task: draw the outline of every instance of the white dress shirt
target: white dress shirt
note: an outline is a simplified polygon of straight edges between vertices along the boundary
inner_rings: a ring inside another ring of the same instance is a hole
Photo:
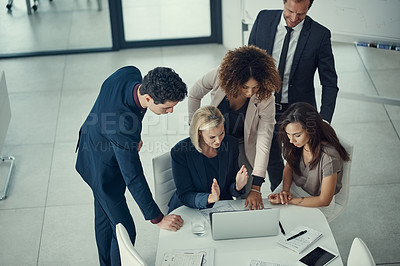
[[[290,71],[292,64],[295,51],[299,37],[301,31],[304,23],[304,19],[292,29],[294,30],[291,33],[285,68],[284,73],[282,88],[281,95],[281,103],[288,103],[288,86]],[[282,13],[281,19],[278,25],[274,42],[273,50],[272,55],[278,67],[280,56],[282,49],[284,39],[287,32],[285,27],[287,25]]]

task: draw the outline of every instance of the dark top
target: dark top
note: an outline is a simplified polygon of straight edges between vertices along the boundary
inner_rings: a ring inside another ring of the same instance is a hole
[[[226,96],[218,106],[219,111],[220,110],[223,115],[225,119],[225,126],[226,134],[233,136],[240,140],[244,140],[244,124],[247,108],[249,103],[249,99],[247,99],[243,106],[237,110],[232,110],[229,105],[229,101]]]
[[[92,189],[95,198],[100,198],[110,206],[118,206],[118,202],[125,199],[124,194],[127,186],[147,221],[163,215],[153,199],[144,175],[137,147],[141,139],[142,121],[144,113],[134,102],[133,92],[136,85],[142,82],[142,77],[140,72],[136,67],[128,66],[118,70],[105,80],[94,105],[89,115],[82,126],[80,132],[79,149],[75,168]]]
[[[203,154],[202,160],[203,158],[203,162],[206,167],[206,177],[208,178],[207,182],[208,182],[209,187],[211,187],[213,180],[213,178],[217,178],[215,179],[219,182],[218,174],[219,170],[218,159],[218,155],[214,157],[210,158],[209,158],[204,155]]]
[[[210,166],[206,160],[202,160],[203,154],[197,151],[191,142],[190,138],[186,138],[175,145],[171,150],[172,167],[173,175],[176,187],[176,191],[169,202],[169,212],[182,205],[194,208],[200,209],[212,207],[214,204],[208,204],[208,197],[211,192],[211,186],[210,179],[207,174],[207,170]],[[230,200],[233,196],[238,197],[245,192],[245,187],[240,191],[236,191],[236,175],[239,170],[238,161],[239,148],[237,139],[231,136],[226,135],[222,142],[217,154],[218,162],[218,182],[220,189],[220,200]]]

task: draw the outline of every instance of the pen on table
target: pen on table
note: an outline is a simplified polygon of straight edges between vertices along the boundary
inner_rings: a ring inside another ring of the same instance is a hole
[[[281,231],[283,235],[286,235],[285,231],[280,221],[279,222],[279,226]]]
[[[285,241],[288,241],[294,239],[308,232],[306,231],[308,230],[304,230],[300,232],[299,233],[290,237]]]

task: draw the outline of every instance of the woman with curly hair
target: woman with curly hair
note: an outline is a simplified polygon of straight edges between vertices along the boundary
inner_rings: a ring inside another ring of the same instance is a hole
[[[200,108],[202,98],[208,93],[211,92],[211,105],[218,107],[224,116],[226,133],[235,137],[239,140],[239,164],[244,165],[251,175],[246,186],[246,201],[245,206],[251,209],[258,209],[263,208],[261,186],[264,181],[269,158],[269,153],[275,122],[275,106],[273,93],[281,88],[281,80],[273,59],[263,50],[255,46],[244,46],[227,52],[220,66],[210,71],[194,84],[189,91],[188,104],[190,122],[195,111]]]
[[[343,162],[350,160],[349,154],[340,143],[334,130],[328,123],[324,122],[316,109],[310,104],[304,102],[300,102],[291,105],[282,115],[279,122],[279,141],[282,147],[282,153],[284,158],[287,162],[283,172],[283,181],[268,198],[272,204],[291,204],[309,207],[320,207],[321,210],[329,220],[333,210],[335,201],[334,195],[338,193],[342,187],[342,180]]]

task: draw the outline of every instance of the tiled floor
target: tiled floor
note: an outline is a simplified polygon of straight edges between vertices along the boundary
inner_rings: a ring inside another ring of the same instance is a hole
[[[0,265],[39,265],[43,266],[64,265],[98,265],[93,226],[93,200],[90,190],[74,170],[75,156],[74,151],[79,127],[92,106],[103,80],[116,69],[125,65],[134,65],[140,68],[143,74],[157,66],[170,66],[178,72],[189,87],[204,73],[218,64],[227,50],[223,46],[210,44],[174,47],[123,50],[118,52],[9,59],[0,61],[0,69],[5,71],[12,111],[12,118],[2,154],[16,157],[16,164],[7,199],[0,201]],[[330,223],[342,257],[346,261],[353,237],[361,237],[369,247],[378,265],[400,265],[399,227],[400,223],[400,175],[397,168],[400,152],[400,106],[379,103],[372,95],[400,99],[400,52],[358,47],[351,44],[333,43],[340,90],[332,125],[339,134],[354,144],[349,205],[343,215]],[[151,158],[166,151],[179,140],[187,136],[186,116],[187,100],[177,105],[174,114],[163,116],[146,114],[143,131],[144,145],[141,156],[148,182],[152,188]],[[137,226],[138,233],[136,247],[150,265],[154,265],[159,229],[144,219],[129,193],[127,197]],[[10,44],[0,37],[0,47],[5,48]],[[264,196],[267,196],[269,185],[264,185]],[[43,43],[35,43],[40,49],[45,48]]]

